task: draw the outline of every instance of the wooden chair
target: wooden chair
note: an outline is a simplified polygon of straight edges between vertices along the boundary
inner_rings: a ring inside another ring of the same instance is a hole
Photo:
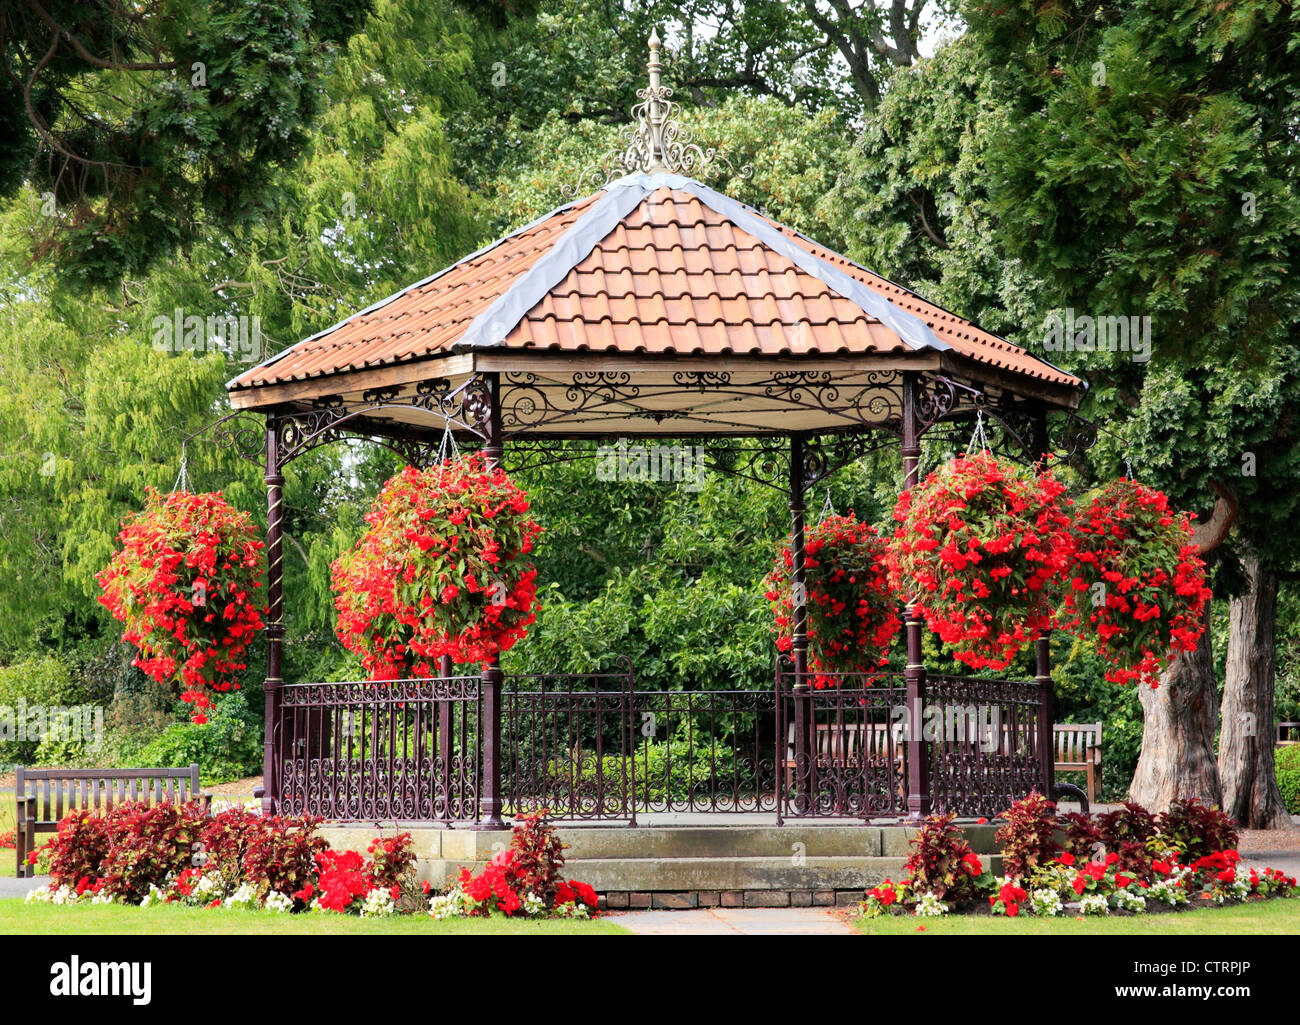
[[[1098,722],[1089,724],[1059,723],[1054,725],[1054,771],[1083,771],[1086,775],[1086,790],[1090,804],[1094,803],[1101,784],[1101,765],[1102,761],[1101,740],[1102,723]]]
[[[1300,722],[1281,722],[1277,724],[1276,737],[1276,744],[1281,747],[1300,743]]]
[[[16,771],[16,852],[18,877],[30,877],[36,873],[28,860],[38,833],[55,833],[59,821],[73,810],[110,809],[116,804],[141,801],[152,804],[173,803],[201,800],[205,813],[211,809],[211,795],[200,794],[199,765],[193,763],[187,768],[97,769],[28,769],[20,767]]]

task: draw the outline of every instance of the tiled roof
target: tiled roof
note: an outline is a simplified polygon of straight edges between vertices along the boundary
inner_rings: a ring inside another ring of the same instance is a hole
[[[777,356],[910,353],[920,350],[950,351],[979,362],[1057,385],[1080,386],[1076,378],[693,180],[667,175],[635,175],[615,183],[595,195],[559,209],[435,275],[294,346],[231,382],[231,390],[306,379],[419,359],[450,351],[517,349],[594,353]]]

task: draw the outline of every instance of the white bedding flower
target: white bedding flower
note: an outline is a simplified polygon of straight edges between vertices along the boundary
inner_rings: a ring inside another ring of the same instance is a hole
[[[261,903],[256,887],[252,883],[244,882],[236,889],[232,895],[225,899],[224,906],[228,908],[257,908]]]
[[[293,898],[278,891],[271,891],[267,896],[264,902],[264,906],[266,910],[278,913],[289,913],[293,912],[294,902]]]
[[[1105,895],[1098,893],[1084,894],[1079,901],[1080,912],[1085,915],[1109,915],[1109,903]]]
[[[1114,895],[1114,902],[1117,909],[1125,910],[1137,913],[1146,912],[1146,897],[1128,888],[1124,888],[1116,891]]]
[[[1063,905],[1060,895],[1054,890],[1049,888],[1040,888],[1030,892],[1030,904],[1032,912],[1037,916],[1050,917],[1062,915]]]
[[[396,905],[389,889],[377,887],[368,892],[363,902],[360,912],[362,917],[386,917],[396,913]]]
[[[948,913],[948,906],[932,893],[926,892],[919,897],[914,913],[915,917],[939,917]]]

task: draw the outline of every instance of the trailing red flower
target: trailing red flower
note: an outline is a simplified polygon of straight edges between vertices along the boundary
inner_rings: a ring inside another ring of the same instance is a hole
[[[898,523],[889,557],[890,582],[896,589],[910,594],[917,610],[944,642],[952,646],[954,658],[973,668],[1006,669],[1021,650],[1053,626],[1061,587],[1074,549],[1064,487],[1047,469],[1026,470],[981,452],[957,458],[899,497],[894,516]]]
[[[1119,479],[1100,488],[1074,521],[1075,559],[1065,600],[1067,614],[1063,625],[1095,644],[1099,655],[1110,664],[1105,677],[1116,683],[1142,682],[1154,687],[1171,651],[1193,651],[1204,630],[1203,612],[1211,593],[1206,584],[1205,567],[1193,542],[1189,517],[1171,511],[1166,495],[1129,479]]]
[[[133,663],[158,682],[180,684],[182,699],[194,707],[194,722],[207,722],[202,710],[211,706],[210,691],[224,692],[238,687],[237,674],[247,667],[243,657],[266,612],[259,595],[264,575],[263,547],[248,513],[233,509],[219,493],[174,492],[164,496],[150,487],[143,511],[127,516],[118,537],[123,546],[96,578],[105,593],[98,599],[125,627],[122,639],[139,649]]]
[[[887,544],[870,525],[859,522],[851,510],[847,515],[830,514],[808,530],[805,542],[805,580],[807,624],[814,687],[835,686],[843,677],[828,674],[871,672],[886,663],[889,646],[901,627],[897,600],[889,586],[885,561]],[[793,554],[788,543],[780,552],[767,582],[766,596],[774,605],[779,650],[791,651],[795,609],[792,585]]]
[[[445,654],[458,664],[482,663],[511,648],[534,620],[536,570],[526,558],[542,528],[528,516],[528,497],[499,469],[487,469],[480,455],[422,470],[409,466],[387,482],[366,517],[369,528],[356,545],[332,564],[332,583],[338,615],[337,634],[346,648],[361,655],[364,668],[376,680],[433,675],[437,660]]]

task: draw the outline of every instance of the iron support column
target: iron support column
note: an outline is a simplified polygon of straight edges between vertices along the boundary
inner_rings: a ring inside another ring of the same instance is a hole
[[[913,595],[909,592],[904,613],[907,660],[904,673],[907,705],[907,773],[908,777],[907,822],[918,826],[931,811],[929,747],[923,736],[924,708],[926,697],[926,673],[923,658],[922,622],[912,602]],[[905,489],[911,489],[919,483],[921,425],[918,419],[916,404],[917,376],[915,372],[904,372],[902,392],[902,435],[900,452],[903,464]]]
[[[502,817],[501,774],[501,710],[503,679],[499,657],[493,657],[482,669],[480,693],[482,753],[481,801],[478,824],[483,829],[504,829],[510,826]],[[483,453],[488,470],[500,466],[503,454],[503,440],[500,401],[499,373],[489,372],[482,375],[487,404]]]
[[[814,780],[811,740],[811,695],[807,678],[808,651],[805,522],[804,437],[793,433],[790,437],[789,502],[792,523],[791,538],[791,582],[793,614],[791,651],[794,675],[793,695],[794,715],[795,806],[797,814],[805,814],[812,810]]]
[[[264,721],[263,782],[260,795],[262,814],[273,815],[278,809],[279,785],[277,769],[282,677],[282,651],[285,632],[283,601],[283,478],[279,442],[280,417],[273,414],[267,416],[266,437],[266,469],[264,479],[267,489],[268,515],[266,550],[267,556],[267,674],[264,683],[265,706]]]

